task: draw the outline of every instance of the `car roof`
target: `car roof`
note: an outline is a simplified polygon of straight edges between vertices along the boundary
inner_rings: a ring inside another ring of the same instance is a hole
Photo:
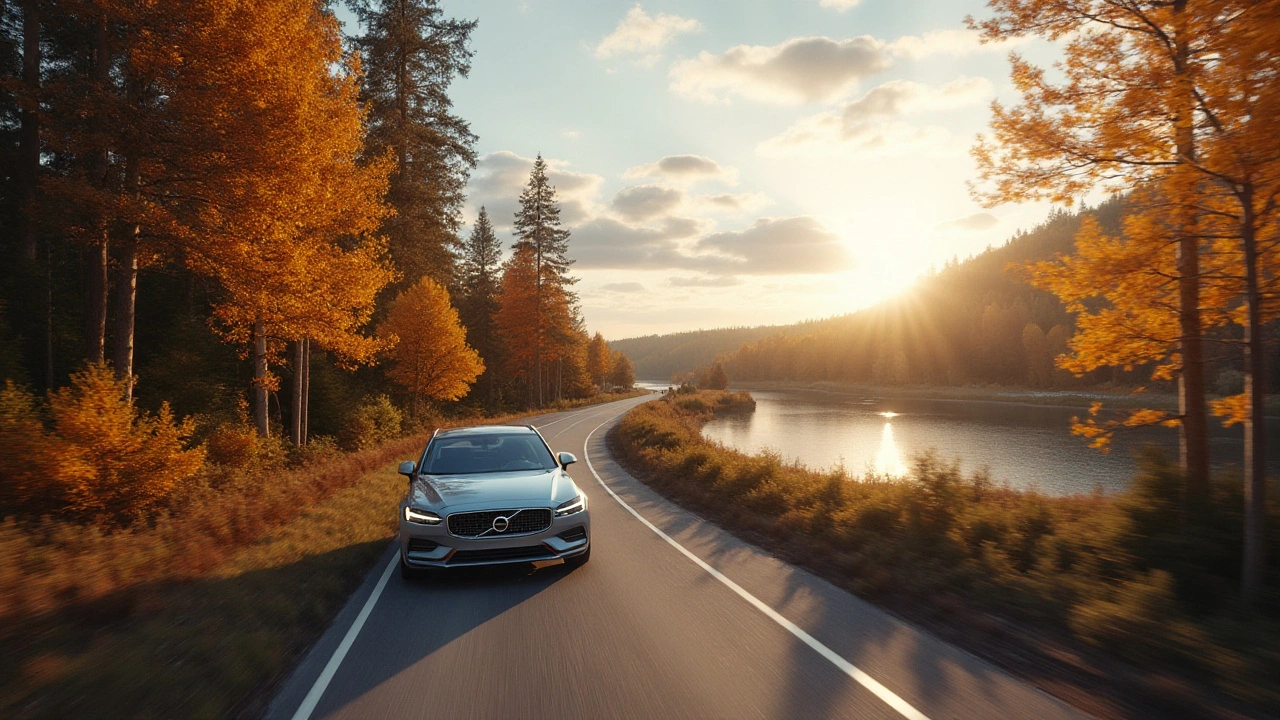
[[[435,436],[441,438],[445,437],[468,436],[503,434],[536,434],[531,426],[511,425],[484,425],[440,430]]]

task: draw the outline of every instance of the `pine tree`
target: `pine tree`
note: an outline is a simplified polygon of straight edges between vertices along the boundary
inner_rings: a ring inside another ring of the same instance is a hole
[[[501,281],[501,243],[493,231],[486,209],[482,206],[472,232],[464,245],[459,267],[459,287],[458,308],[460,319],[466,329],[467,341],[483,358],[486,370],[477,382],[478,393],[491,408],[495,401],[496,375],[500,366],[502,345],[495,322],[495,316],[499,308],[498,297]]]
[[[527,186],[520,195],[520,207],[515,216],[514,228],[518,239],[513,248],[522,261],[532,263],[533,281],[534,317],[532,359],[533,400],[538,408],[545,403],[545,364],[565,355],[572,340],[572,330],[580,324],[577,320],[576,295],[568,289],[578,280],[568,273],[573,261],[567,257],[570,232],[561,226],[560,213],[555,191],[546,174],[547,166],[539,153],[534,163]]]
[[[388,200],[396,211],[382,230],[389,239],[393,261],[403,275],[398,290],[413,284],[426,275],[447,286],[453,281],[453,251],[459,244],[460,213],[469,171],[477,163],[473,146],[476,140],[467,122],[452,113],[447,89],[455,77],[467,77],[472,53],[467,44],[477,22],[443,18],[437,0],[347,0],[364,32],[352,39],[363,60],[364,76],[361,98],[368,112],[369,134],[368,157],[379,157],[390,151],[396,159]]]

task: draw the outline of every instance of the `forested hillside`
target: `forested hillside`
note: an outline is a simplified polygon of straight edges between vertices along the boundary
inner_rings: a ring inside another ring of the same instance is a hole
[[[650,380],[667,380],[675,374],[691,371],[696,367],[708,365],[718,356],[734,351],[742,346],[773,335],[811,332],[813,323],[801,323],[797,325],[724,328],[659,335],[653,335],[609,341],[609,348],[624,354],[632,360],[637,377]]]

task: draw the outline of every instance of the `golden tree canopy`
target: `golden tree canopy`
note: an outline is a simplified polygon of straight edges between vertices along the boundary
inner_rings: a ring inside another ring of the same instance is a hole
[[[394,363],[388,372],[390,378],[406,388],[417,402],[421,397],[439,401],[453,401],[463,398],[485,367],[478,354],[466,342],[464,329],[444,287],[426,276],[398,296],[386,321],[378,327],[378,337],[391,346],[390,355]]]

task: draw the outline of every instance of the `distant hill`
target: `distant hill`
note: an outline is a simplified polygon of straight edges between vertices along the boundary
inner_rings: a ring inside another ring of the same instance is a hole
[[[718,356],[735,351],[742,346],[770,336],[812,332],[812,323],[801,323],[795,325],[781,326],[738,327],[684,332],[664,335],[651,335],[608,342],[610,348],[625,353],[633,364],[638,379],[665,381],[675,374],[710,365]]]
[[[1114,379],[1110,373],[1078,380],[1053,368],[1052,358],[1065,350],[1073,328],[1072,319],[1054,295],[1028,286],[1007,268],[1071,252],[1084,214],[1094,215],[1108,232],[1118,232],[1124,205],[1115,198],[1095,208],[1072,213],[1056,211],[1036,229],[1020,232],[1007,242],[921,278],[912,290],[897,298],[844,316],[783,326],[710,330],[626,339],[609,344],[632,358],[638,377],[662,379],[721,360],[734,381],[779,380],[941,384],[992,383],[1056,387]]]

